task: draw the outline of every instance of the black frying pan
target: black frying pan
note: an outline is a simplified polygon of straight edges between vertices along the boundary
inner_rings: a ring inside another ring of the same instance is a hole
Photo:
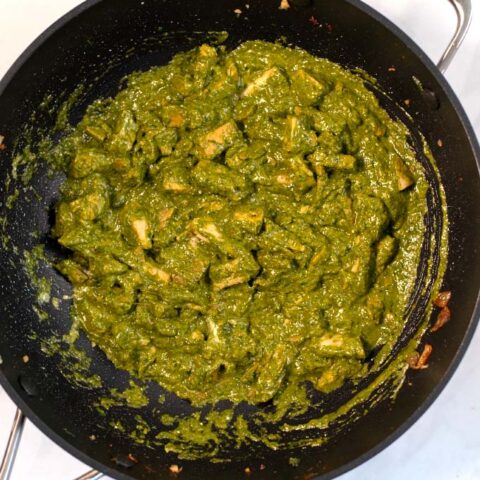
[[[279,0],[249,0],[249,12],[235,0],[143,0],[89,0],[57,22],[26,51],[0,84],[0,134],[5,136],[7,149],[0,152],[0,174],[4,180],[10,170],[14,145],[19,149],[28,142],[37,141],[41,131],[51,129],[59,106],[81,82],[87,87],[69,116],[72,123],[79,120],[86,106],[97,97],[115,94],[124,74],[167,62],[174,54],[209,39],[208,31],[229,31],[229,48],[249,39],[276,40],[281,35],[298,46],[350,68],[361,67],[376,78],[387,95],[377,93],[390,114],[402,117],[411,126],[413,143],[420,155],[418,131],[422,132],[435,155],[447,197],[451,257],[443,285],[454,293],[450,306],[455,318],[439,333],[425,337],[435,350],[427,370],[410,373],[395,402],[383,401],[358,421],[349,423],[324,446],[297,451],[273,451],[260,447],[230,451],[230,463],[214,464],[207,461],[182,462],[182,479],[227,479],[244,478],[247,465],[257,478],[332,478],[371,457],[394,440],[420,416],[442,390],[458,364],[473,333],[479,314],[480,263],[476,261],[480,244],[480,204],[479,149],[472,130],[460,104],[438,70],[405,35],[377,13],[356,0],[297,0],[288,11],[278,10]],[[40,195],[25,195],[9,210],[4,201],[17,185],[0,182],[1,216],[7,218],[6,231],[17,249],[5,248],[0,252],[0,382],[24,413],[46,434],[76,457],[117,479],[170,479],[169,465],[179,463],[174,455],[136,445],[130,439],[109,427],[110,416],[103,417],[90,406],[103,391],[83,389],[67,381],[59,369],[57,356],[47,356],[41,351],[39,339],[69,331],[68,307],[49,311],[50,320],[41,322],[34,313],[35,291],[19,264],[24,252],[39,242],[30,234],[37,229],[51,259],[61,254],[48,235],[51,225],[51,208],[58,197],[59,177],[49,177],[44,170],[38,171],[31,184]],[[84,336],[79,342],[92,359],[92,370],[103,377],[106,387],[126,387],[129,375],[114,368],[100,351],[92,348]],[[430,171],[432,202],[427,221],[433,235],[439,232],[438,178]],[[52,269],[45,266],[42,274],[52,279],[55,297],[69,292],[69,284]],[[424,304],[417,297],[415,315],[409,315],[403,343],[418,329]],[[136,412],[155,425],[154,402],[138,412],[119,408],[114,414],[128,420]],[[333,410],[353,393],[344,389],[328,399],[324,406]],[[189,405],[170,394],[165,407],[173,412],[188,411]],[[46,94],[54,94],[53,108],[47,112],[38,108]],[[397,106],[409,98],[411,122]],[[158,398],[159,386],[149,385],[148,394]],[[288,461],[290,456],[300,457],[300,465],[295,468]],[[422,92],[411,78],[416,76],[428,90]],[[239,16],[233,11],[240,6],[245,11]],[[140,462],[129,461],[128,454],[133,454]],[[21,361],[24,354],[30,357],[28,364]],[[25,129],[33,120],[34,130]],[[323,26],[315,26],[312,16]],[[430,257],[438,261],[433,250]],[[436,143],[442,138],[443,148]]]

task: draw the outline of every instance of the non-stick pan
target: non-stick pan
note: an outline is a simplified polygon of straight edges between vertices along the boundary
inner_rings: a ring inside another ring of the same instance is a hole
[[[368,413],[339,431],[324,446],[300,450],[274,451],[259,446],[231,450],[228,463],[212,463],[206,460],[182,461],[181,479],[243,479],[247,473],[263,479],[331,478],[370,458],[406,430],[436,398],[461,360],[479,317],[480,262],[476,262],[480,243],[480,201],[479,150],[473,131],[456,97],[437,68],[416,45],[386,19],[357,0],[290,0],[289,10],[279,10],[280,0],[251,0],[247,2],[208,0],[88,0],[53,25],[22,55],[0,84],[0,131],[7,149],[0,151],[0,219],[8,241],[0,254],[0,382],[24,414],[59,445],[96,469],[118,479],[171,479],[170,465],[179,463],[175,455],[140,445],[111,426],[110,413],[103,417],[93,406],[103,389],[85,389],[65,378],[57,355],[45,355],[41,339],[68,332],[70,323],[67,301],[60,310],[46,308],[49,319],[41,321],[35,312],[36,294],[29,277],[21,267],[23,255],[39,242],[45,245],[47,256],[54,258],[61,254],[49,236],[52,207],[57,199],[61,177],[48,175],[47,169],[38,170],[31,181],[31,190],[12,204],[6,200],[21,184],[21,178],[6,183],[15,152],[39,140],[41,133],[52,129],[60,106],[81,83],[84,88],[69,116],[71,123],[78,122],[87,105],[97,98],[116,93],[125,74],[165,63],[176,53],[212,39],[212,32],[228,31],[227,47],[233,47],[248,39],[276,40],[280,38],[352,69],[360,67],[378,80],[377,96],[391,114],[402,118],[412,129],[412,141],[421,157],[421,132],[435,155],[448,206],[450,257],[443,287],[452,291],[453,320],[438,333],[424,337],[434,350],[428,370],[410,373],[394,402],[386,400],[368,408]],[[106,389],[127,386],[128,374],[117,370],[82,336],[79,343],[92,360],[92,371],[102,377]],[[138,414],[154,427],[159,415],[152,404],[137,411],[124,406],[115,412],[127,422]],[[57,298],[69,293],[69,284],[52,268],[44,264],[41,274],[51,280]],[[432,235],[439,231],[441,201],[434,198],[429,216]],[[164,409],[178,414],[191,407],[180,399],[168,394]],[[404,341],[418,330],[425,305],[421,303]],[[352,393],[343,391],[334,395],[324,407],[334,409]],[[430,172],[432,193],[439,191],[437,174]],[[147,390],[152,399],[161,393],[158,386],[150,385]],[[452,0],[459,10],[471,3]],[[442,62],[443,69],[451,58],[451,49]],[[45,98],[50,98],[48,108],[39,108]],[[290,457],[299,458],[298,467],[291,464]],[[464,32],[461,28],[456,38],[457,43]]]

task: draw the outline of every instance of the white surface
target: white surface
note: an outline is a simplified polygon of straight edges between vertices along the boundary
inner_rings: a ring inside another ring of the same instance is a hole
[[[480,480],[480,334],[479,330],[458,370],[440,397],[421,419],[405,434],[392,445],[365,464],[342,476],[340,480],[414,480],[418,479],[453,480]],[[0,31],[0,78],[18,56],[42,31],[63,14],[81,2],[77,0],[0,0],[2,24]],[[455,18],[447,0],[367,0],[367,2],[392,20],[416,40],[433,59],[438,59],[454,28]],[[67,480],[75,478],[88,469],[43,436],[35,427],[28,423],[11,480]],[[480,0],[473,0],[476,15],[466,42],[446,75],[464,105],[478,135],[480,135]],[[0,452],[2,452],[13,418],[14,406],[0,388]]]

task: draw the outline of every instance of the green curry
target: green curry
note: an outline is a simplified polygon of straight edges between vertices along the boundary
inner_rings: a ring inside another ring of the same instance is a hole
[[[170,64],[128,77],[128,86],[114,98],[94,102],[76,129],[55,148],[56,161],[61,161],[68,175],[57,207],[54,235],[73,254],[57,266],[74,286],[73,316],[115,365],[141,378],[157,381],[160,385],[199,406],[225,399],[254,404],[270,401],[289,406],[304,398],[307,382],[323,393],[365,376],[369,356],[375,349],[377,365],[386,357],[404,326],[404,311],[413,288],[424,229],[426,184],[422,169],[407,142],[407,128],[389,117],[359,77],[328,61],[313,57],[303,50],[257,41],[245,43],[232,52],[206,45],[175,56]]]

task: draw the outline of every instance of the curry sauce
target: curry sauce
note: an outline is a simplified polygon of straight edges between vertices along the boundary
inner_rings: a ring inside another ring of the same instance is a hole
[[[56,265],[75,287],[72,314],[94,343],[119,367],[144,380],[153,380],[198,407],[224,400],[257,404],[272,401],[288,409],[305,400],[306,384],[323,393],[364,377],[373,353],[379,363],[390,351],[404,326],[404,312],[414,285],[423,235],[427,185],[422,168],[408,143],[406,126],[390,118],[360,77],[327,60],[316,58],[304,51],[261,41],[246,42],[233,51],[207,45],[176,55],[169,64],[129,76],[127,85],[115,98],[97,100],[74,130],[51,153],[68,174],[56,212],[53,234],[72,256]]]

